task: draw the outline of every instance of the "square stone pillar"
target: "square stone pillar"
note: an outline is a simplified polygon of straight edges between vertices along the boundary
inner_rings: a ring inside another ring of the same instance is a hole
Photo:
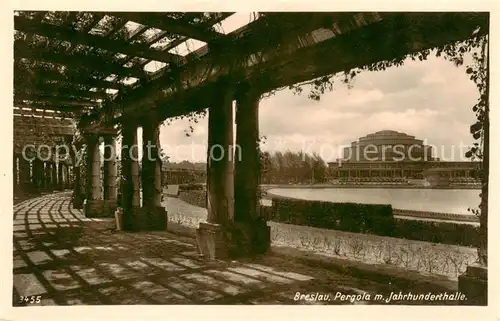
[[[161,202],[162,189],[161,184],[161,167],[162,165],[160,152],[159,131],[159,124],[157,120],[153,118],[143,124],[142,128],[143,136],[143,145],[142,168],[141,176],[142,184],[142,213],[146,222],[146,226],[148,230],[160,230],[165,231],[167,227],[167,213]]]
[[[234,228],[234,191],[233,187],[234,181],[233,168],[233,109],[232,105],[233,97],[232,90],[226,85],[220,84],[220,92],[214,94],[214,100],[209,108],[208,131],[207,168],[207,204],[208,214],[207,223],[201,223],[197,231],[197,241],[200,252],[207,258],[226,258],[234,254],[232,244],[237,243],[232,240]]]

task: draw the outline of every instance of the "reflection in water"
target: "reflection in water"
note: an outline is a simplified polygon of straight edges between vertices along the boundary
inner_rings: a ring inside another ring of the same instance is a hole
[[[391,204],[393,208],[410,210],[451,213],[460,214],[472,214],[466,210],[469,208],[477,208],[480,202],[479,190],[469,189],[403,189],[389,188],[387,189],[377,188],[294,188],[274,188],[267,191],[271,194],[302,199],[327,201],[338,202],[348,202],[378,204]]]

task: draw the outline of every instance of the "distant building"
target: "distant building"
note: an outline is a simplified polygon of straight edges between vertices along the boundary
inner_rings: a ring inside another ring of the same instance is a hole
[[[479,163],[471,161],[461,162],[454,162],[442,161],[432,156],[432,147],[424,144],[422,140],[417,139],[413,136],[391,130],[383,130],[362,137],[357,141],[352,142],[350,146],[343,149],[343,157],[334,162],[328,163],[332,177],[346,180],[355,179],[376,179],[395,178],[418,179],[424,178],[424,171],[431,169],[442,169],[442,174],[450,178],[464,178],[475,177]]]

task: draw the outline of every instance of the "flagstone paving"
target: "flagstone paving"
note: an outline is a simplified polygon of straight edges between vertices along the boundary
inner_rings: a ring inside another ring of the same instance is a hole
[[[166,232],[128,233],[114,231],[114,221],[107,219],[92,219],[84,217],[81,211],[72,208],[69,191],[42,196],[20,202],[14,206],[13,291],[13,306],[50,305],[105,305],[162,304],[380,304],[385,302],[373,300],[376,293],[386,295],[394,291],[407,291],[412,289],[400,289],[393,285],[358,278],[298,263],[291,259],[271,254],[251,259],[232,261],[208,261],[198,255],[194,239]],[[295,300],[297,293],[331,295],[327,301],[313,300]],[[348,295],[372,294],[369,300],[366,295],[361,300],[335,299],[336,294]],[[416,304],[422,302],[402,302]]]

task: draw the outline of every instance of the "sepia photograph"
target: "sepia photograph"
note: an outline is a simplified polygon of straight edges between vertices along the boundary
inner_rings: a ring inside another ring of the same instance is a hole
[[[490,11],[308,11],[300,12],[274,11],[254,12],[66,11],[12,10],[13,25],[13,141],[12,178],[13,202],[12,307],[146,305],[309,305],[488,306],[488,215],[490,140]]]

